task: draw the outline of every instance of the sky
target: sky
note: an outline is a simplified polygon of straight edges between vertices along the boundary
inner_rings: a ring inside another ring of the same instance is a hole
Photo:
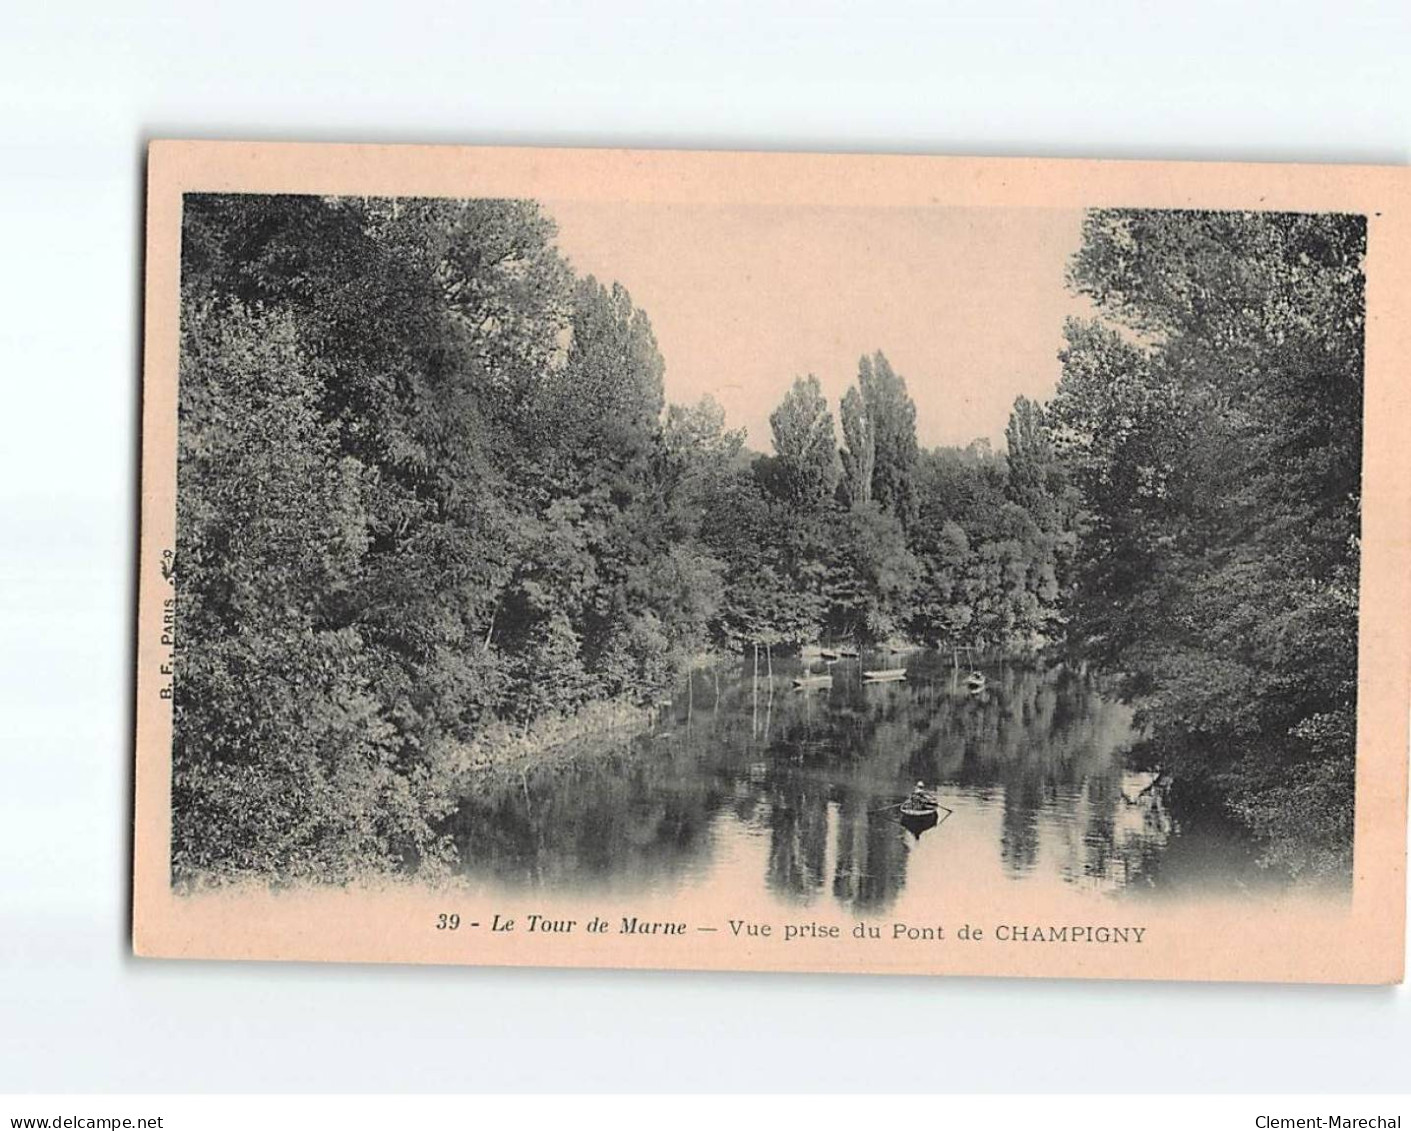
[[[1065,264],[1078,246],[1082,213],[1054,209],[834,208],[613,203],[565,200],[544,202],[559,226],[558,245],[579,273],[622,283],[648,315],[666,363],[665,389],[668,402],[696,402],[707,392],[723,405],[730,428],[746,427],[751,448],[771,451],[769,417],[797,375],[815,374],[837,417],[839,400],[856,378],[859,356],[881,349],[905,380],[917,407],[917,432],[921,446],[964,444],[984,436],[999,446],[1015,397],[1048,398],[1057,384],[1064,318],[1090,309],[1064,287]]]

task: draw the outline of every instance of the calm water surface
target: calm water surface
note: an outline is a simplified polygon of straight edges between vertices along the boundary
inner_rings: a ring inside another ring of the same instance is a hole
[[[870,655],[832,665],[832,687],[796,690],[800,661],[775,661],[773,682],[745,667],[718,676],[698,671],[649,732],[584,743],[581,750],[467,797],[451,823],[466,874],[475,880],[522,889],[675,895],[693,888],[761,888],[783,903],[862,912],[894,908],[909,889],[934,889],[962,870],[967,880],[1115,893],[1172,894],[1276,886],[1282,879],[1256,865],[1256,847],[1209,814],[1182,814],[1142,789],[1150,777],[1125,768],[1124,753],[1136,737],[1129,709],[1102,696],[1093,681],[1062,666],[1043,669],[989,666],[985,691],[972,694],[946,657],[920,652],[903,660]],[[894,808],[915,781],[924,780],[953,812],[932,829],[907,828]],[[905,682],[865,684],[861,669],[903,664],[908,668]]]

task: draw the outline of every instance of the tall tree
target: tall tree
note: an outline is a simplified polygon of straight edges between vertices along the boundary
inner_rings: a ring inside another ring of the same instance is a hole
[[[809,508],[819,507],[832,497],[838,480],[839,471],[833,418],[816,377],[811,374],[804,378],[797,378],[779,406],[770,416],[774,446],[784,487],[788,498],[798,506]]]
[[[840,452],[849,503],[855,507],[872,502],[876,454],[876,434],[862,394],[857,387],[850,387],[841,403],[841,421],[846,446]]]
[[[1090,212],[1071,274],[1073,285],[1095,301],[1104,325],[1070,325],[1062,380],[1053,408],[1066,460],[1093,516],[1080,576],[1079,623],[1126,680],[1152,727],[1154,756],[1184,780],[1218,784],[1236,811],[1269,838],[1271,854],[1299,867],[1344,868],[1350,843],[1356,694],[1356,621],[1366,220],[1340,214],[1102,211]]]
[[[326,373],[300,346],[294,320],[285,312],[251,312],[239,303],[188,301],[183,307],[180,395],[177,623],[179,627],[172,761],[172,863],[175,877],[221,878],[256,873],[338,880],[389,866],[389,855],[405,851],[427,861],[442,850],[429,821],[444,811],[434,784],[402,777],[399,764],[406,746],[389,720],[380,693],[380,651],[368,632],[348,618],[370,551],[374,478],[363,464],[338,452],[335,428],[320,417]]]
[[[892,511],[907,529],[914,519],[916,506],[914,475],[918,452],[915,423],[915,406],[907,391],[905,380],[895,372],[884,355],[879,350],[871,357],[863,356],[859,363],[858,386],[872,437],[874,456],[872,480],[872,496],[883,508]]]
[[[695,405],[670,404],[667,409],[662,431],[662,475],[671,506],[671,520],[675,537],[685,542],[699,536],[702,519],[712,497],[723,489],[728,477],[742,469],[745,431],[727,429],[724,409],[711,396],[705,396]]]
[[[1037,517],[1048,505],[1048,479],[1053,456],[1042,405],[1020,395],[1015,401],[1006,430],[1006,454],[1008,469],[1006,492],[1011,501],[1026,508]]]

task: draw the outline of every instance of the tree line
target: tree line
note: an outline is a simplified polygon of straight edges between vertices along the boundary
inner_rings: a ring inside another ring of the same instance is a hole
[[[981,440],[965,448],[921,448],[906,382],[880,351],[864,358],[835,418],[815,376],[798,377],[770,418],[772,453],[751,453],[716,403],[665,404],[662,360],[647,317],[621,287],[578,276],[554,245],[554,224],[535,202],[195,195],[184,202],[178,473],[178,678],[175,704],[173,870],[178,877],[265,875],[342,879],[372,870],[433,868],[454,853],[442,821],[454,804],[458,753],[469,742],[604,701],[650,701],[701,658],[824,641],[887,641],[1091,657],[1142,705],[1152,762],[1182,780],[1224,790],[1235,810],[1271,840],[1310,841],[1289,819],[1307,802],[1348,799],[1347,818],[1326,816],[1317,841],[1335,859],[1350,829],[1360,411],[1362,230],[1356,218],[1129,212],[1090,213],[1070,282],[1093,300],[1098,318],[1069,325],[1060,386],[1050,405],[1018,399],[1000,453]]]

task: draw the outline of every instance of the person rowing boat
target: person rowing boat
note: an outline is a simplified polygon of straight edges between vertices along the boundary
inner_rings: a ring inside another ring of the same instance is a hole
[[[923,781],[918,781],[912,791],[903,808],[915,810],[934,810],[937,806],[936,799],[927,791]]]

